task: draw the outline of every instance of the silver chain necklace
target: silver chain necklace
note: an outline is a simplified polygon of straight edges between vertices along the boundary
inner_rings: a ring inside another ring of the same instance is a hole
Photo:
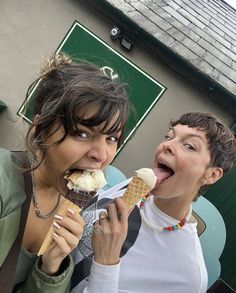
[[[32,185],[32,201],[35,209],[35,213],[37,217],[42,219],[46,219],[50,217],[55,214],[56,211],[59,205],[60,201],[61,194],[59,192],[58,195],[57,201],[55,206],[49,213],[45,214],[42,213],[39,208],[38,201],[36,194],[35,181],[34,170],[31,171]],[[34,165],[32,161],[31,167],[33,168]]]

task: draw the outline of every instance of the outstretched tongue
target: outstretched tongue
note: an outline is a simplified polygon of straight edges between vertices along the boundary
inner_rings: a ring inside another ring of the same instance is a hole
[[[157,170],[156,174],[157,178],[157,184],[159,184],[163,181],[167,179],[172,176],[174,172],[170,168],[166,167],[158,167]]]

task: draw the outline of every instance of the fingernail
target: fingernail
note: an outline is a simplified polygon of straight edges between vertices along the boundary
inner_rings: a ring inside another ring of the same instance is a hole
[[[54,222],[53,221],[53,226],[58,229],[60,229],[61,228],[58,223]]]
[[[74,215],[75,211],[73,209],[69,208],[67,209],[68,213],[71,213],[69,214]]]
[[[58,238],[58,233],[57,235],[54,231],[52,234],[53,237]]]
[[[59,215],[55,215],[54,218],[57,220],[62,220],[63,218],[63,217]]]

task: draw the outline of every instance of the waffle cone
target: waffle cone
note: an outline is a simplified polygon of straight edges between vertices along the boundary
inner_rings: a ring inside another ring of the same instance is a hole
[[[134,176],[128,186],[122,198],[123,198],[124,201],[129,211],[139,200],[142,197],[151,191],[151,188],[140,178],[136,176]]]
[[[79,213],[81,210],[81,208],[72,202],[67,199],[64,198],[60,205],[58,211],[57,209],[57,214],[63,217],[67,215],[67,211],[69,207],[70,208],[74,210],[75,212]],[[47,251],[49,247],[53,242],[52,233],[53,235],[54,230],[52,224],[39,250],[38,255],[42,255]]]

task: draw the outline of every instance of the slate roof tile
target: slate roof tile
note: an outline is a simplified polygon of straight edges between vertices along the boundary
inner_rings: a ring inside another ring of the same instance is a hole
[[[211,7],[213,11],[217,12],[215,13],[220,13],[221,15],[226,16],[226,11],[225,13],[223,9],[222,11],[220,4],[219,6],[217,2],[213,0],[214,1],[209,1],[208,5],[209,9]]]
[[[164,32],[160,29],[152,22],[143,15],[141,13],[132,11],[130,13],[129,11],[126,15],[132,19],[134,21],[142,28],[150,34],[153,35],[159,31],[160,35]]]
[[[203,11],[209,15],[209,16],[213,18],[216,17],[216,14],[214,10],[213,10],[209,7],[205,7],[204,6]]]
[[[198,8],[202,9],[204,5],[205,4],[200,3],[200,1],[196,1],[192,0],[193,1],[189,0],[182,0],[184,4],[183,7],[189,6],[190,7],[194,10],[196,10]]]
[[[205,24],[200,21],[195,17],[187,11],[186,10],[182,8],[182,9],[179,10],[179,11],[181,14],[182,15],[186,17],[190,22],[195,24],[196,25],[201,29],[204,29],[206,26],[206,24]]]
[[[171,47],[173,50],[182,56],[185,57],[187,56],[188,60],[191,61],[192,61],[198,58],[198,55],[193,52],[193,51],[189,49],[181,43],[176,41]]]
[[[231,88],[231,92],[235,95],[236,95],[236,86],[235,82],[231,82],[233,81],[231,80],[226,76],[221,73],[219,73],[219,77],[218,79],[220,84],[226,88]]]
[[[232,63],[232,67],[236,72],[236,62],[233,61]]]
[[[192,61],[192,65],[193,64],[202,71],[204,71],[207,75],[212,76],[213,76],[214,67],[210,65],[210,64],[203,60],[199,59],[196,59]]]
[[[220,43],[216,41],[215,40],[215,44],[216,48],[217,48],[224,54],[233,60],[236,61],[236,55],[234,51],[233,53],[233,48],[231,48],[231,50],[228,49]]]
[[[188,7],[185,7],[183,8],[193,16],[197,18],[199,14],[197,11],[192,9],[193,8],[186,6]]]
[[[208,62],[220,72],[224,72],[224,74],[230,78],[230,79],[236,83],[236,75],[234,70],[218,59],[213,55],[211,53],[207,52],[204,57],[204,59]]]
[[[202,30],[194,24],[190,24],[188,27],[190,30],[191,31],[195,33],[206,40],[207,41],[211,43],[212,45],[215,41],[215,38],[212,36],[207,32],[207,28],[204,30]]]
[[[132,11],[135,9],[125,0],[119,0],[119,10],[123,12],[124,15],[127,12]],[[117,6],[117,0],[109,0],[108,2],[112,5]]]
[[[186,38],[182,40],[182,43],[188,48],[198,55],[198,56],[203,57],[206,52],[206,48],[205,50],[204,47],[197,44],[200,44],[201,38],[197,43],[188,38]]]
[[[233,46],[232,44],[231,49],[234,53],[236,53],[236,46]]]
[[[140,2],[136,2],[132,3],[132,5],[134,8],[145,16],[150,20],[156,24],[159,27],[165,30],[169,30],[167,29],[171,28],[171,25],[161,17],[159,16],[150,9],[147,6]]]
[[[174,45],[175,40],[174,38],[165,33],[161,34],[158,38],[159,41],[165,42],[165,43],[169,48],[173,43]],[[157,37],[157,34],[153,35]]]
[[[225,33],[226,34],[230,36],[235,40],[236,40],[236,34],[232,31],[232,27],[230,30],[225,27],[225,25],[223,25],[218,21],[220,20],[217,20],[213,18],[212,20],[211,18],[211,26],[212,24],[223,33],[223,37]]]
[[[208,27],[209,28],[213,30],[214,32],[223,37],[226,35],[224,31],[223,31],[219,28],[214,25],[215,24],[211,22]]]
[[[180,42],[185,38],[186,38],[186,35],[181,32],[174,27],[173,27],[166,32],[174,37],[174,39],[175,39]]]
[[[182,23],[187,26],[190,24],[190,21],[185,17],[177,11],[172,8],[173,7],[167,6],[162,8],[164,9],[164,10],[168,12],[171,16],[175,18]]]
[[[231,58],[230,58],[222,52],[208,42],[206,41],[202,38],[198,41],[199,46],[200,45],[207,50],[207,51],[212,53],[215,57],[216,58],[218,58],[223,62],[229,66],[231,65]]]
[[[231,38],[233,37],[231,37],[226,34],[225,34],[224,38],[228,41],[233,45],[236,45],[236,41]]]
[[[205,34],[211,37],[211,40],[209,40],[210,43],[217,42],[217,41],[223,45],[224,46],[230,49],[232,45],[231,42],[232,39],[230,37],[230,41],[226,40],[226,39],[219,35],[214,31],[211,28],[207,27],[206,27],[203,33],[203,34],[207,33]],[[207,39],[207,38],[208,37],[204,38]]]
[[[179,31],[184,34],[188,37],[195,42],[197,42],[200,38],[200,34],[197,33],[201,32],[203,31],[197,28],[197,30],[195,31],[191,29],[191,25],[187,26],[189,27],[183,27],[179,28]]]
[[[177,3],[171,0],[164,0],[166,4],[167,4],[171,7],[176,10],[178,10],[180,7]]]

